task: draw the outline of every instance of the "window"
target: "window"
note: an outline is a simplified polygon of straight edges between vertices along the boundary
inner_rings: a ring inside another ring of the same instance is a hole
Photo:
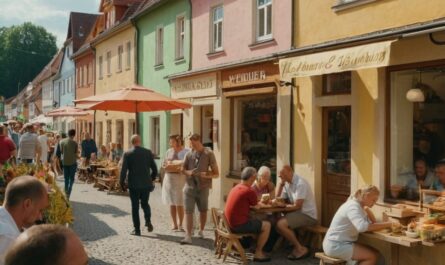
[[[93,83],[93,64],[91,61],[89,64],[89,73],[88,71],[89,82],[88,82],[89,84]]]
[[[323,95],[345,94],[350,94],[351,92],[351,72],[340,72],[342,73],[337,73],[325,75],[323,77],[323,89],[322,91]]]
[[[127,42],[126,45],[126,55],[127,53],[126,60],[126,69],[130,69],[131,67],[131,42]]]
[[[432,188],[441,191],[445,184],[441,182],[439,177],[443,168],[435,168],[436,163],[445,157],[445,103],[445,88],[443,84],[445,66],[437,67],[412,69],[390,72],[390,89],[389,93],[390,101],[389,136],[390,142],[389,146],[390,150],[388,180],[387,194],[394,199],[419,200],[419,184],[423,189],[432,187]],[[436,198],[426,195],[423,200],[428,203]],[[439,185],[431,185],[435,182]]]
[[[156,60],[155,65],[162,65],[163,63],[163,36],[164,34],[163,29],[162,27],[158,27],[156,33]]]
[[[122,70],[122,61],[123,47],[121,44],[118,48],[118,59],[117,68],[117,72],[121,72]]]
[[[231,167],[233,171],[240,172],[244,167],[249,166],[257,168],[263,165],[270,167],[273,172],[276,172],[276,134],[277,120],[276,116],[277,110],[276,96],[270,95],[245,98],[238,98],[234,99],[234,122],[232,130],[232,156],[233,158]]]
[[[185,34],[185,20],[184,16],[179,16],[181,17],[177,17],[176,26],[176,59],[180,59],[184,58],[184,54]]]
[[[257,41],[261,41],[266,40],[272,38],[272,0],[256,0],[257,2],[256,28],[256,39]]]
[[[106,123],[106,144],[111,143],[112,139],[112,122],[111,120],[107,120]]]
[[[90,64],[87,64],[86,67],[86,84],[89,85],[90,83]]]
[[[99,56],[99,79],[102,79],[103,77],[103,57],[101,56]]]
[[[212,27],[211,31],[212,41],[212,51],[214,52],[223,50],[222,45],[222,41],[223,21],[223,6],[218,6],[213,9],[212,14]]]
[[[151,133],[151,150],[153,154],[155,157],[159,157],[160,155],[160,117],[158,116],[156,117],[151,117],[150,123]]]
[[[62,83],[62,95],[65,95],[65,80],[63,80]]]
[[[85,87],[87,83],[87,70],[86,66],[83,66],[82,69],[83,75],[82,86]]]
[[[110,76],[111,74],[111,51],[108,51],[107,54],[107,75]]]

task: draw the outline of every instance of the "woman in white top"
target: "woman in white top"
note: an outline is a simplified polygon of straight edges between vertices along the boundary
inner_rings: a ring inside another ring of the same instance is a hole
[[[368,246],[362,244],[356,243],[360,232],[380,230],[386,228],[391,227],[392,222],[377,222],[373,214],[370,209],[376,202],[379,196],[379,191],[377,187],[373,186],[369,186],[358,190],[338,209],[334,217],[323,242],[323,247],[324,251],[327,255],[345,260],[349,263],[355,261],[361,265],[367,265],[376,264],[378,255],[376,250]]]
[[[181,169],[184,158],[189,149],[183,148],[181,136],[177,135],[173,135],[169,137],[169,144],[171,148],[167,150],[167,152],[162,166],[165,172],[164,178],[162,184],[162,200],[164,204],[170,205],[170,212],[173,224],[171,229],[174,231],[184,231],[182,226],[184,215],[183,190],[185,183],[185,176],[181,173]]]

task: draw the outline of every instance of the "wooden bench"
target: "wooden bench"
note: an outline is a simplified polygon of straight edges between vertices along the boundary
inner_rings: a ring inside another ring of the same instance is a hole
[[[319,250],[323,249],[322,248],[322,243],[327,232],[328,228],[317,224],[316,225],[310,226],[301,227],[299,230],[305,233],[303,239],[305,243],[309,244],[311,248]],[[313,242],[314,240],[315,238],[315,243]]]
[[[342,265],[346,265],[347,264],[345,260],[334,258],[326,255],[325,253],[321,252],[317,252],[315,255],[316,258],[320,259],[320,261],[319,265],[332,264]]]
[[[116,188],[117,178],[115,177],[108,177],[106,178],[102,177],[98,177],[97,179],[97,183],[100,188],[104,189],[104,188],[108,190],[108,191],[112,191]]]

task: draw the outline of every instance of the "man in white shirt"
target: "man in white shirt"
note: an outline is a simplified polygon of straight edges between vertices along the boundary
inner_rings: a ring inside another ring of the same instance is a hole
[[[307,248],[300,244],[293,230],[305,226],[315,225],[317,222],[317,211],[314,196],[308,182],[304,179],[295,174],[289,165],[285,165],[280,172],[281,183],[278,186],[277,197],[281,197],[289,201],[289,203],[296,207],[297,210],[289,213],[283,218],[278,221],[276,227],[278,232],[293,245],[293,250],[287,258],[291,260],[297,260],[305,258],[309,256],[310,252]]]
[[[39,161],[40,157],[40,151],[41,149],[37,134],[34,133],[34,126],[31,124],[27,124],[26,126],[25,124],[26,132],[20,137],[18,157],[19,158],[21,163],[27,163],[27,164]]]
[[[43,183],[36,178],[29,176],[22,176],[14,179],[9,183],[6,189],[4,204],[0,208],[0,265],[4,265],[4,255],[9,247],[20,234],[23,229],[31,226],[38,220],[42,220],[42,211],[49,205],[47,190]]]

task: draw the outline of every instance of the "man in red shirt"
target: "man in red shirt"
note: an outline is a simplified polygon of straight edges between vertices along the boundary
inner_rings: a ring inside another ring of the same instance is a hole
[[[7,128],[2,125],[0,125],[0,164],[3,164],[7,162],[11,157],[15,155],[16,149],[16,147],[14,143],[7,135]]]
[[[259,207],[256,192],[250,188],[255,181],[257,173],[254,167],[245,167],[241,174],[241,183],[232,188],[228,196],[224,214],[228,221],[229,225],[234,233],[246,233],[259,234],[253,261],[260,262],[267,262],[271,259],[265,255],[263,251],[263,248],[268,239],[271,227],[270,221],[262,221],[255,219],[249,219],[249,211],[251,207]]]

